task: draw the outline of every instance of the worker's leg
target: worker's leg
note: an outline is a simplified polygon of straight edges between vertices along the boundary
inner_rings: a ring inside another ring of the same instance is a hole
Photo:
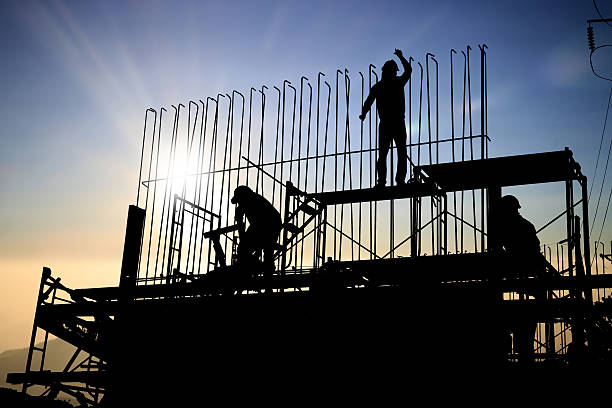
[[[263,260],[264,268],[267,272],[269,270],[273,271],[275,268],[274,264],[273,255],[274,251],[272,246],[268,246],[263,249]]]
[[[386,185],[386,175],[387,171],[386,162],[391,140],[387,127],[380,121],[379,128],[379,156],[376,164],[377,174],[377,185]]]
[[[250,228],[249,228],[240,235],[240,239],[237,251],[238,262],[247,262],[251,260],[254,249],[254,245],[257,241],[256,233]]]
[[[522,366],[529,366],[533,364],[534,360],[534,341],[537,327],[537,323],[531,321],[527,321],[520,324],[520,325],[515,332],[515,346],[517,347],[519,356],[519,364]]]
[[[263,262],[265,271],[275,271],[274,260],[274,248],[279,239],[280,231],[280,225],[275,225],[268,231],[265,238],[265,242],[262,240],[263,246]]]
[[[266,293],[272,293],[271,282],[271,277],[275,270],[274,259],[274,247],[278,240],[279,236],[280,228],[280,224],[271,229],[265,238],[266,241],[263,248],[263,270]]]
[[[393,130],[394,140],[396,145],[397,151],[397,167],[396,182],[398,185],[406,183],[405,182],[407,171],[407,163],[408,159],[407,156],[406,141],[407,137],[406,132],[405,123],[401,120]]]

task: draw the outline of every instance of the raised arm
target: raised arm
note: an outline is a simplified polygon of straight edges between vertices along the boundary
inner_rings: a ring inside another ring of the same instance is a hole
[[[399,58],[402,64],[404,71],[400,77],[400,78],[404,84],[409,80],[412,70],[410,63],[405,59],[401,50],[397,49],[396,48],[394,54]]]

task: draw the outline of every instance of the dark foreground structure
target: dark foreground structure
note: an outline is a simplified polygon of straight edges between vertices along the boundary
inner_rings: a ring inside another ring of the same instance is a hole
[[[129,207],[122,266],[118,287],[69,289],[48,268],[43,269],[26,372],[9,374],[8,382],[24,384],[24,391],[36,383],[45,387],[51,398],[61,391],[73,396],[85,406],[199,403],[220,387],[238,390],[253,389],[275,395],[279,386],[289,384],[312,391],[313,378],[354,392],[390,373],[400,382],[411,375],[481,369],[482,371],[594,368],[611,363],[612,275],[595,272],[611,255],[590,251],[586,179],[570,150],[489,158],[486,135],[486,46],[481,47],[481,135],[473,135],[464,97],[463,120],[469,119],[470,133],[444,140],[430,135],[437,134],[437,124],[428,119],[429,141],[415,141],[410,124],[408,149],[410,181],[403,185],[369,188],[374,185],[376,131],[369,130],[370,146],[362,124],[359,144],[350,138],[349,71],[335,73],[345,77],[346,107],[345,135],[338,136],[338,113],[344,111],[336,96],[336,138],[319,137],[319,104],[317,93],[315,132],[311,133],[312,87],[303,76],[299,93],[288,80],[279,88],[274,150],[264,146],[265,89],[252,90],[249,98],[248,137],[243,138],[244,96],[239,142],[235,134],[234,101],[240,94],[225,95],[230,103],[224,143],[220,129],[219,96],[202,101],[202,112],[190,103],[186,143],[179,142],[181,105],[177,107],[167,146],[168,168],[163,175],[162,112],[146,111],[137,204]],[[562,222],[564,235],[556,242],[556,258],[550,246],[542,246],[546,274],[533,277],[521,256],[507,254],[501,244],[496,216],[504,188],[557,182],[564,186],[564,210],[538,231]],[[275,272],[263,273],[263,262],[236,263],[236,248],[241,236],[233,220],[229,198],[236,185],[247,185],[270,199],[282,215],[281,239],[274,250]],[[77,347],[62,373],[44,370],[46,340],[51,333]],[[179,145],[184,145],[187,167],[194,163],[194,175],[186,170],[180,184],[173,171]],[[285,123],[285,89],[293,88],[291,125]],[[310,87],[308,124],[302,122],[304,83]],[[251,138],[251,122],[261,115],[261,139]],[[533,336],[528,352],[518,347],[518,337]],[[252,105],[253,90],[263,97],[259,112]],[[469,78],[469,47],[465,56],[464,75]],[[42,354],[40,368],[32,365],[33,354]],[[155,112],[153,131],[146,129],[151,112]],[[214,119],[208,119],[209,102],[214,104]],[[325,110],[329,119],[331,85]],[[199,137],[194,117],[202,121]],[[428,81],[430,54],[425,57]],[[421,149],[430,153],[421,163]],[[396,235],[406,234],[406,239],[396,242]],[[34,347],[43,335],[43,348]],[[344,143],[344,151],[330,153]],[[265,164],[264,158],[274,156],[275,160]],[[422,93],[424,71],[420,63]],[[438,147],[447,142],[450,151]]]

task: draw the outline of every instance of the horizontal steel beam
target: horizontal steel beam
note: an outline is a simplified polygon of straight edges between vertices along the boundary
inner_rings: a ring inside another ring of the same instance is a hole
[[[426,165],[415,168],[415,171],[424,173],[441,188],[446,191],[456,191],[485,188],[494,186],[498,187],[557,182],[569,180],[577,180],[581,178],[580,167],[574,160],[571,150],[567,150],[521,155],[509,156],[459,162]]]
[[[378,201],[433,196],[441,196],[444,192],[434,186],[422,183],[409,183],[399,186],[376,187],[364,189],[325,192],[309,194],[308,196],[314,198],[322,204],[327,205],[332,205],[353,203]]]

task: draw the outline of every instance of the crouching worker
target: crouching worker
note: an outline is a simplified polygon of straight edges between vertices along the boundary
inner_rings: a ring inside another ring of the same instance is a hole
[[[241,185],[236,188],[230,203],[238,205],[235,212],[235,219],[238,223],[242,223],[245,216],[248,221],[248,228],[240,233],[240,239],[237,251],[237,264],[251,264],[258,258],[261,251],[263,251],[263,260],[265,272],[270,272],[274,270],[274,264],[273,253],[275,245],[279,238],[282,223],[280,214],[267,199],[253,191],[247,186]]]

